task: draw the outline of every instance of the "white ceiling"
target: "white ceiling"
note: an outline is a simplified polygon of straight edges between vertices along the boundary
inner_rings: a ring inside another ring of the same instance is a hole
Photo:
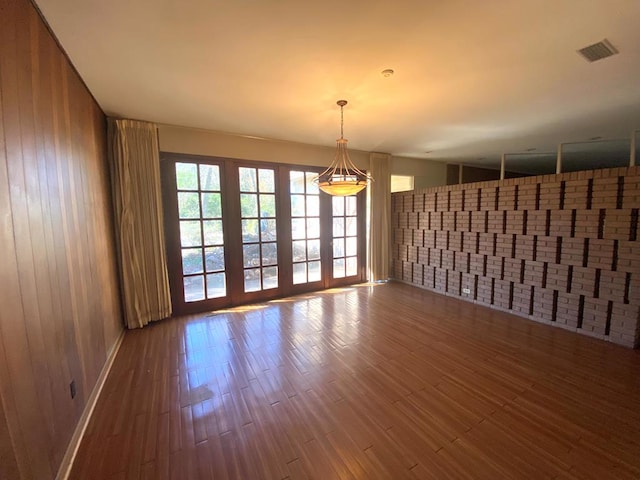
[[[414,157],[466,162],[498,160],[500,153],[553,151],[559,142],[579,142],[593,137],[624,138],[640,127],[640,0],[446,0],[367,1],[233,0],[35,0],[85,82],[107,114],[162,123],[321,145],[333,145],[339,134],[339,109],[334,102],[343,98],[350,102],[345,109],[345,134],[351,148]],[[620,54],[589,64],[575,50],[608,38]],[[385,79],[380,71],[392,67],[396,75]]]

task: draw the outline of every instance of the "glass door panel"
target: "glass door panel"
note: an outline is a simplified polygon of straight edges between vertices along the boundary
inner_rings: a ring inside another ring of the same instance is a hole
[[[222,215],[222,195],[220,185],[220,170],[218,165],[177,162],[175,167],[178,207],[182,284],[184,295],[184,302],[195,302],[227,296]]]
[[[292,170],[290,176],[291,226],[293,277],[293,285],[322,281],[320,226],[320,193],[318,187],[311,181],[318,173]]]
[[[336,196],[332,198],[332,278],[335,279],[355,276],[359,274],[358,239],[358,196],[354,196],[340,197]]]
[[[276,208],[275,173],[273,169],[245,167],[238,167],[240,202],[240,217],[242,236],[242,248],[244,287],[244,293],[254,292],[278,288],[278,258]]]

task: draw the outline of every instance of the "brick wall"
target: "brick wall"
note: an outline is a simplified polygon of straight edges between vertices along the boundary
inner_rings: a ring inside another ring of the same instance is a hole
[[[448,186],[392,194],[392,278],[444,294],[457,297],[630,347],[638,347],[640,343],[640,242],[639,237],[640,183],[640,167],[626,167]]]

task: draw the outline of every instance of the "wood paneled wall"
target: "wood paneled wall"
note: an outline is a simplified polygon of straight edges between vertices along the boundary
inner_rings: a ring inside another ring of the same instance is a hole
[[[59,47],[29,0],[0,0],[0,376],[0,479],[50,479],[55,477],[70,439],[107,358],[123,329],[114,252],[111,205],[106,153],[106,124],[104,115]],[[78,393],[71,399],[70,383],[74,379]]]
[[[436,188],[393,194],[393,225],[392,276],[401,281],[503,310],[536,320],[632,347],[640,345],[640,240],[639,233],[640,185],[640,166],[520,178]]]

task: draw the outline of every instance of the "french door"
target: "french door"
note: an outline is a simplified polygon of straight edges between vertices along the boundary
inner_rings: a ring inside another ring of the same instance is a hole
[[[305,289],[305,286],[320,289],[325,287],[325,276],[323,272],[323,252],[323,238],[321,234],[321,222],[320,209],[321,198],[319,188],[311,182],[317,173],[313,171],[295,170],[289,170],[289,184],[290,206],[292,282],[294,289]]]
[[[239,215],[231,215],[226,219],[230,225],[230,230],[237,231],[238,223],[233,217],[240,219],[240,240],[232,238],[231,242],[238,242],[242,249],[232,249],[232,254],[238,254],[230,261],[238,267],[233,270],[235,274],[230,280],[238,286],[234,290],[235,304],[276,296],[280,286],[279,273],[278,238],[278,225],[276,195],[276,172],[274,168],[268,168],[244,166],[237,166],[233,172],[238,174],[238,180],[230,182],[239,190],[233,189],[233,203],[237,203],[238,195],[240,208]]]
[[[193,313],[359,282],[364,279],[364,194],[348,197],[332,197],[319,191],[311,180],[322,169],[187,155],[162,154],[162,181],[168,261],[173,308],[177,314]]]

